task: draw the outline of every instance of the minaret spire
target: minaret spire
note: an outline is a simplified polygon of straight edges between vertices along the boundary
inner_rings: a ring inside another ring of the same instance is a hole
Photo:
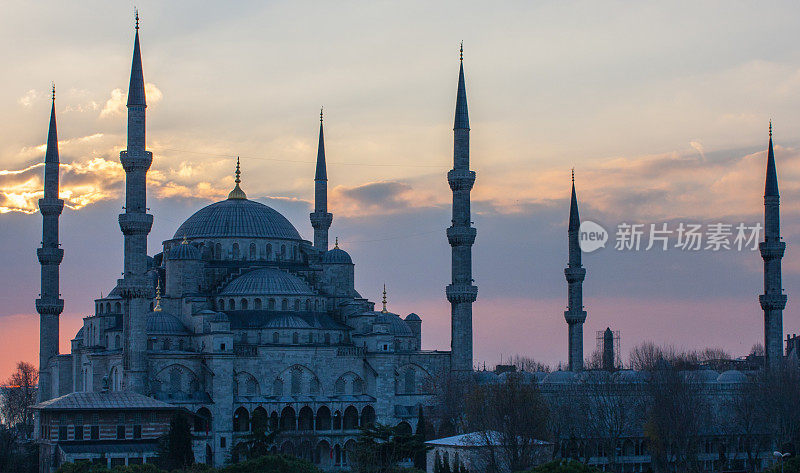
[[[758,245],[764,264],[764,294],[759,296],[759,301],[764,313],[765,361],[767,369],[773,370],[779,368],[783,358],[783,342],[782,313],[787,302],[787,296],[783,293],[781,261],[785,251],[786,243],[782,241],[780,234],[780,201],[772,136],[772,124],[770,120],[764,201],[765,209],[765,240]]]
[[[460,63],[454,125],[454,166],[447,176],[453,195],[451,227],[447,228],[447,237],[452,249],[451,283],[446,288],[446,296],[451,305],[451,370],[459,372],[472,371],[473,365],[472,303],[477,299],[477,286],[473,285],[472,272],[472,248],[476,235],[476,229],[471,225],[470,194],[476,177],[475,172],[469,169],[469,138],[470,134],[463,63],[463,42],[460,51]]]
[[[241,179],[240,160],[238,156],[237,157],[236,167],[235,174],[235,186],[233,190],[228,194],[228,199],[247,199],[245,192],[240,188]]]
[[[581,371],[583,367],[583,327],[587,314],[583,309],[582,284],[585,278],[586,269],[582,267],[579,239],[580,221],[573,169],[572,174],[572,184],[569,221],[568,228],[568,244],[569,252],[568,265],[565,269],[565,277],[568,283],[568,305],[564,315],[565,319],[568,324],[568,366],[570,371]]]
[[[315,181],[315,200],[314,211],[310,215],[310,219],[314,232],[314,247],[323,252],[328,251],[328,232],[331,225],[333,216],[328,212],[327,203],[327,176],[324,144],[323,123],[323,110],[321,107],[320,112],[320,120],[318,150],[316,164]]]
[[[43,226],[42,247],[36,250],[41,267],[41,288],[40,297],[35,301],[36,309],[40,316],[40,371],[38,395],[39,402],[59,396],[60,393],[54,392],[51,374],[47,367],[50,360],[58,354],[59,336],[59,317],[63,310],[64,301],[60,298],[59,283],[59,274],[60,264],[63,258],[63,250],[59,246],[59,217],[63,209],[64,201],[59,198],[59,159],[55,104],[55,85],[53,85],[49,126],[45,158],[44,181],[44,197],[38,201],[40,211],[43,217]]]
[[[128,96],[127,150],[120,152],[120,160],[126,175],[126,189],[125,212],[119,215],[119,224],[124,237],[124,265],[123,278],[117,282],[124,301],[123,318],[123,389],[147,394],[146,320],[153,289],[146,275],[148,269],[147,238],[153,223],[153,216],[147,213],[146,192],[146,176],[152,162],[152,152],[146,151],[145,136],[146,103],[139,37],[139,23],[137,10],[133,55]]]

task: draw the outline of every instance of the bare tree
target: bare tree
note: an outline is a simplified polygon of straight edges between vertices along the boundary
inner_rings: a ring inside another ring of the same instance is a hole
[[[513,355],[511,364],[519,371],[534,372],[551,372],[551,367],[543,363],[537,361],[531,357],[520,355]]]
[[[659,363],[660,368],[652,372],[648,388],[645,429],[645,433],[651,449],[653,469],[657,472],[699,472],[698,456],[699,450],[699,438],[710,422],[711,411],[703,392],[702,383],[695,379],[692,372],[687,373],[676,370],[665,363]]]
[[[602,354],[601,350],[596,349],[584,360],[584,369],[589,370],[596,370],[603,369],[603,363]]]
[[[771,438],[767,421],[769,415],[765,398],[766,394],[764,381],[761,376],[746,379],[744,383],[732,387],[733,391],[718,405],[716,424],[725,435],[727,443],[719,453],[721,458],[731,451],[739,451],[743,448],[747,456],[747,465],[748,471],[753,472],[757,471],[760,461],[760,454],[769,450]],[[736,449],[731,448],[736,444]]]
[[[749,354],[755,356],[764,356],[765,352],[764,347],[762,343],[757,343],[752,346]]]
[[[30,438],[33,430],[33,412],[31,408],[36,402],[38,379],[38,371],[31,363],[19,362],[16,370],[6,382],[3,394],[2,404],[0,412],[4,421],[11,426],[16,427],[25,439]]]
[[[466,422],[465,411],[465,400],[469,392],[474,389],[475,383],[471,373],[462,373],[452,372],[448,370],[426,380],[426,390],[434,394],[430,411],[437,430],[437,436],[442,437],[450,436],[464,431]]]
[[[642,388],[636,384],[624,381],[617,375],[611,372],[598,370],[587,372],[579,387],[582,392],[580,398],[580,404],[589,437],[599,443],[607,459],[611,471],[616,471],[622,466],[617,464],[617,458],[624,438],[637,436],[643,421],[643,415]]]
[[[509,374],[503,383],[475,386],[468,396],[466,402],[468,427],[470,431],[478,432],[483,439],[487,472],[497,472],[506,470],[521,471],[549,458],[550,454],[539,441],[548,439],[547,429],[549,413],[547,405],[536,384],[524,384],[519,374]]]
[[[641,371],[653,371],[656,367],[657,363],[665,359],[665,355],[662,349],[650,341],[646,341],[633,347],[630,352],[629,359],[629,365],[630,369]]]
[[[798,399],[800,399],[800,368],[787,364],[779,369],[764,374],[763,404],[767,415],[766,422],[773,433],[775,442],[780,451],[796,453],[800,438],[800,411],[797,407]]]

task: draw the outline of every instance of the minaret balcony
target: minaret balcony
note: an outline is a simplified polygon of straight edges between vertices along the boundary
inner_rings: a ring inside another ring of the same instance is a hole
[[[451,284],[446,287],[446,297],[450,303],[471,303],[476,301],[478,289],[477,286],[470,284]]]
[[[150,167],[152,163],[152,152],[148,151],[144,151],[142,155],[129,155],[128,151],[126,150],[120,152],[120,160],[125,172],[138,171],[147,171]]]
[[[64,201],[61,199],[43,198],[38,201],[39,208],[42,215],[61,215],[64,205]]]
[[[475,171],[467,170],[459,170],[453,169],[448,172],[447,176],[448,182],[452,191],[465,190],[471,190],[474,184],[476,177]]]
[[[121,297],[128,299],[129,298],[148,298],[152,297],[152,287],[142,278],[137,278],[141,280],[134,280],[134,278],[125,278],[118,280],[117,286],[120,292]]]
[[[35,300],[36,309],[39,314],[55,315],[59,315],[62,313],[64,305],[64,300],[59,298],[40,298]]]
[[[121,230],[124,235],[138,235],[147,234],[150,232],[153,222],[153,217],[151,214],[143,213],[124,213],[119,215],[119,225]]]
[[[786,305],[788,297],[784,294],[763,294],[759,296],[759,301],[761,306],[763,310],[783,310]]]
[[[313,228],[329,228],[332,222],[333,216],[331,213],[325,212],[311,212],[310,215],[310,220]]]
[[[564,271],[567,282],[570,283],[583,282],[585,278],[586,273],[586,269],[582,267],[573,268],[567,267]]]
[[[566,321],[569,325],[580,323],[584,323],[587,316],[587,311],[576,311],[568,310],[564,312],[564,316]]]
[[[474,227],[452,226],[447,228],[446,232],[449,243],[452,247],[459,246],[469,246],[473,245],[476,237],[476,230]]]
[[[763,242],[759,243],[759,249],[761,253],[762,258],[766,261],[777,259],[781,259],[784,255],[786,243],[782,241],[774,241],[770,242]]]
[[[41,265],[57,265],[61,263],[63,259],[64,251],[62,248],[37,248],[37,256],[39,261]]]

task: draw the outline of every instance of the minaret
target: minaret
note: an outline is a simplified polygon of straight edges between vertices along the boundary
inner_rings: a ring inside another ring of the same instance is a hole
[[[477,298],[477,286],[473,285],[471,249],[476,236],[476,229],[472,227],[470,205],[470,193],[476,177],[475,172],[469,169],[469,136],[470,132],[463,65],[463,42],[460,52],[460,65],[454,126],[454,168],[448,172],[447,179],[453,193],[452,216],[452,224],[447,230],[447,237],[452,249],[452,282],[446,288],[446,296],[451,305],[451,370],[456,371],[471,371],[473,366],[472,304]]]
[[[785,242],[781,241],[780,230],[779,197],[777,177],[772,138],[772,125],[770,121],[764,204],[765,208],[765,239],[759,246],[764,265],[764,294],[759,296],[760,304],[764,312],[764,334],[765,362],[767,369],[776,369],[780,367],[783,356],[783,348],[782,312],[787,302],[787,296],[783,294],[781,270],[781,262],[786,246]]]
[[[579,239],[580,220],[574,180],[574,169],[572,175],[572,189],[568,230],[568,242],[569,254],[568,265],[564,270],[566,279],[568,283],[568,305],[564,315],[566,321],[568,325],[568,367],[570,371],[583,371],[583,325],[587,315],[583,309],[582,284],[585,278],[586,269],[582,267]]]
[[[123,349],[124,389],[146,394],[147,361],[146,352],[146,318],[152,296],[152,288],[146,277],[147,265],[147,237],[153,224],[153,216],[147,213],[146,200],[146,175],[152,163],[152,153],[145,150],[145,115],[146,105],[139,37],[139,20],[137,12],[133,56],[127,104],[128,111],[127,150],[120,152],[120,160],[126,175],[126,194],[125,213],[119,214],[119,224],[124,237],[124,267],[123,278],[118,283],[124,301],[123,326],[124,344]]]
[[[328,231],[331,225],[333,216],[327,210],[327,177],[325,155],[323,129],[323,112],[321,108],[320,113],[320,121],[318,151],[317,157],[315,179],[315,202],[314,211],[310,215],[311,224],[314,230],[314,247],[323,252],[328,251]]]
[[[53,87],[50,120],[45,159],[44,182],[44,197],[38,201],[40,211],[43,217],[43,226],[42,247],[36,250],[41,267],[41,295],[35,302],[36,309],[40,316],[40,346],[39,381],[38,398],[40,402],[59,395],[52,392],[52,380],[50,374],[46,369],[49,360],[58,354],[59,342],[59,315],[63,312],[64,301],[60,298],[59,285],[59,267],[63,257],[63,249],[59,248],[59,218],[65,202],[59,198],[59,159],[55,107],[55,87]]]

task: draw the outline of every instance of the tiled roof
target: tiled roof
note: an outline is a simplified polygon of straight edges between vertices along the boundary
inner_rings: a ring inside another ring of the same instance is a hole
[[[94,454],[142,453],[152,453],[158,451],[158,440],[155,439],[151,440],[144,440],[102,441],[97,441],[87,442],[83,441],[67,442],[59,442],[59,448],[64,452],[68,454],[79,454],[83,453]]]
[[[270,207],[255,201],[244,199],[228,199],[207,206],[196,212],[179,227],[173,238],[178,239],[185,237],[190,239],[195,238],[244,237],[301,240],[299,233],[285,217]]]
[[[176,406],[136,393],[130,392],[108,391],[110,392],[81,392],[68,394],[39,403],[32,408],[40,410],[99,410],[122,409],[169,410],[177,410]]]

